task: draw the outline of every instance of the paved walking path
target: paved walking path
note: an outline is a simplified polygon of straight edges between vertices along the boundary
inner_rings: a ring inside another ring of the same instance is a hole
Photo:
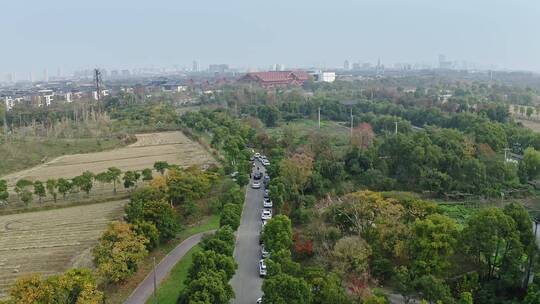
[[[213,232],[214,231],[208,231],[206,232],[198,233],[186,239],[175,248],[164,258],[161,261],[156,267],[156,275],[157,287],[169,273],[179,260],[192,248],[199,243],[203,235]],[[124,304],[144,304],[153,295],[154,285],[154,273],[150,272],[131,294]]]

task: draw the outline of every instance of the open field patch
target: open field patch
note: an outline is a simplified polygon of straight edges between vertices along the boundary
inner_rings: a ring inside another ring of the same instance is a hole
[[[87,170],[96,173],[105,171],[110,167],[117,167],[123,171],[130,170],[139,170],[152,167],[155,161],[166,161],[171,164],[177,164],[182,166],[199,165],[213,163],[214,161],[208,152],[199,144],[189,139],[180,131],[166,132],[137,134],[137,142],[129,146],[109,151],[83,154],[75,154],[62,156],[42,165],[8,175],[1,178],[7,180],[9,185],[13,186],[19,179],[39,180],[44,181],[50,178],[71,178],[78,175]]]
[[[111,221],[122,217],[126,201],[114,201],[112,202],[37,212],[0,216],[0,298],[4,297],[9,287],[18,277],[32,273],[39,273],[45,275],[50,275],[62,272],[71,267],[92,267],[90,250],[96,244],[99,237]]]

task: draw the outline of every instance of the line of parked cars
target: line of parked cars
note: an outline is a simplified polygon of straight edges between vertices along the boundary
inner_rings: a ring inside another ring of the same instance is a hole
[[[253,179],[251,186],[254,189],[263,189],[263,202],[262,200],[263,208],[261,214],[261,226],[259,239],[261,260],[259,260],[258,267],[259,276],[262,277],[266,276],[267,272],[267,265],[266,267],[265,259],[270,257],[271,253],[265,248],[262,238],[262,233],[265,226],[272,217],[272,210],[273,204],[270,198],[269,184],[271,179],[269,175],[264,173],[259,166],[260,165],[266,167],[270,165],[270,162],[267,157],[256,152],[251,158],[253,162],[254,171],[252,175]],[[262,303],[262,298],[258,298],[256,303]]]

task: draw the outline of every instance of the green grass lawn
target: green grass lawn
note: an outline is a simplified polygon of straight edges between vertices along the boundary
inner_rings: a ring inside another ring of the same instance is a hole
[[[181,291],[185,288],[185,281],[187,277],[189,268],[192,263],[193,259],[193,255],[202,249],[198,246],[196,246],[186,253],[186,254],[174,267],[169,275],[160,285],[158,289],[158,299],[160,304],[174,304],[176,303]],[[147,301],[148,304],[156,303],[154,296]]]

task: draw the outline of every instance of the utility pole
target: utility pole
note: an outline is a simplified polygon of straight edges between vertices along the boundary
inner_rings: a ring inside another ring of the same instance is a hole
[[[353,130],[353,119],[352,106],[350,109],[350,117],[351,121],[350,130],[350,136],[352,140]]]
[[[504,160],[506,163],[508,158],[507,157],[507,153],[510,149],[509,148],[505,148],[504,151]]]
[[[319,105],[318,110],[318,126],[320,130],[321,127],[321,110]]]
[[[7,103],[4,104],[3,115],[3,125],[5,141],[5,144],[7,144],[8,140],[8,135],[7,118]]]
[[[96,89],[96,94],[98,106],[98,111],[101,112],[101,102],[100,104],[101,96],[101,90],[102,76],[101,71],[97,68],[95,69],[94,70],[94,78]]]
[[[532,248],[530,253],[529,253],[527,269],[526,276],[524,279],[523,284],[523,288],[526,290],[528,287],[529,282],[531,278],[531,270],[533,265],[534,255],[535,251]],[[537,215],[534,219],[535,228],[534,231],[534,246],[537,246],[537,232],[538,224],[540,224],[540,219]]]
[[[153,275],[154,291],[154,295],[155,303],[158,304],[159,302],[157,294],[157,287],[156,270],[156,266],[155,257],[153,257]]]
[[[102,79],[101,75],[101,71],[98,68],[94,69],[94,78],[96,89],[98,103],[100,101],[101,95],[101,86],[100,86]]]

